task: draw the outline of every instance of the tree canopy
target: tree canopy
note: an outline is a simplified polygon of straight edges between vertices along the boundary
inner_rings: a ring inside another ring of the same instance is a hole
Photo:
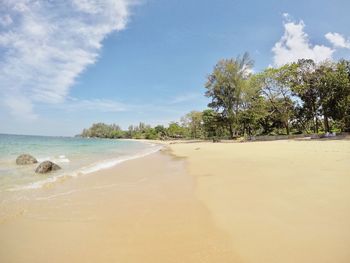
[[[309,133],[350,131],[350,62],[345,60],[334,62],[328,61],[318,64],[309,59],[302,59],[295,63],[287,64],[277,68],[269,68],[254,74],[252,70],[253,61],[247,53],[236,58],[220,60],[215,66],[212,73],[208,76],[205,86],[205,96],[209,99],[208,108],[201,111],[192,111],[184,115],[179,122],[171,122],[167,127],[160,125],[155,127],[142,123],[130,126],[125,132],[116,124],[109,125],[102,123],[93,124],[89,129],[84,129],[81,136],[85,137],[154,139],[183,138],[203,139],[212,138],[232,138],[240,136],[305,134]]]

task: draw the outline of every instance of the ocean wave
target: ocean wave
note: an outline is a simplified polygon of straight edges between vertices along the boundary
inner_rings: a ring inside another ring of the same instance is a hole
[[[49,161],[51,161],[55,163],[68,163],[71,161],[64,155],[60,155],[57,157],[50,157],[38,158],[38,162]]]
[[[110,168],[124,162],[144,157],[160,150],[163,146],[156,145],[151,148],[135,154],[133,155],[129,155],[100,161],[87,166],[82,167],[74,171],[67,173],[61,174],[51,177],[35,182],[31,183],[27,185],[14,187],[7,191],[15,191],[36,189],[50,187],[56,183],[65,181],[66,179],[76,177],[80,175],[84,175],[93,173],[102,170]],[[68,159],[62,154],[59,159],[64,160]],[[53,161],[52,157],[51,159],[44,159]]]
[[[122,157],[119,157],[115,159],[111,159],[98,162],[88,166],[84,167],[79,170],[79,173],[86,174],[87,174],[110,168],[114,166],[123,162],[143,157],[156,152],[160,150],[162,148],[160,147],[155,147],[155,148],[147,150],[147,151],[139,153],[134,155],[130,155]]]

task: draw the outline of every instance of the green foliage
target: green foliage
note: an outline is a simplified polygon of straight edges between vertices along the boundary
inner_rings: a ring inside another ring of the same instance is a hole
[[[219,60],[205,87],[206,95],[213,100],[207,105],[222,117],[222,121],[227,123],[227,130],[232,134],[233,128],[236,134],[254,135],[263,134],[281,134],[318,132],[345,131],[350,130],[350,62],[342,60],[337,63],[329,62],[317,64],[311,60],[301,59],[297,63],[287,64],[278,68],[269,68],[260,73],[253,75],[240,73],[249,66],[238,67],[245,63],[244,59]]]
[[[341,61],[337,63],[327,62],[317,65],[311,60],[300,60],[297,65],[297,72],[294,76],[291,87],[292,91],[298,96],[302,102],[300,107],[304,114],[304,118],[312,123],[312,129],[317,134],[320,128],[327,132],[332,131],[331,123],[336,123],[338,128],[342,130],[348,130],[350,127],[348,124],[347,119],[349,115],[350,80],[349,67],[349,62],[345,61]],[[323,120],[323,128],[322,125],[321,120]]]
[[[183,117],[181,119],[182,127],[186,129],[185,133],[187,137],[194,139],[202,138],[203,137],[202,118],[202,112],[195,111],[191,111],[191,112],[187,114]]]
[[[168,128],[167,131],[167,135],[172,138],[184,138],[186,133],[186,129],[178,124],[177,122],[173,122],[171,123],[170,123]]]
[[[291,123],[294,113],[295,108],[293,95],[290,88],[293,71],[292,72],[293,67],[290,65],[286,65],[279,68],[270,68],[266,70],[259,74],[258,78],[260,79],[262,87],[262,93],[266,100],[267,107],[269,108],[270,114],[275,123],[275,126],[279,126],[278,124],[285,129],[285,134],[290,134],[290,127]]]
[[[81,136],[86,137],[106,138],[120,138],[124,137],[124,133],[119,126],[114,124],[110,125],[109,125],[102,123],[97,123],[92,125],[89,129],[84,129],[81,135]]]
[[[157,133],[157,136],[161,139],[165,138],[167,135],[167,129],[162,125],[158,125],[154,128],[156,135]]]
[[[223,123],[222,119],[218,113],[211,109],[206,109],[208,110],[204,110],[202,114],[203,124],[203,128],[205,137],[208,138],[218,137],[221,135],[221,131]]]
[[[295,63],[288,64],[278,68],[269,68],[257,74],[251,74],[252,61],[247,53],[235,59],[225,59],[218,62],[209,76],[205,85],[206,90],[205,96],[211,99],[207,109],[202,112],[192,111],[181,118],[180,122],[171,122],[168,127],[160,125],[153,128],[142,122],[137,125],[131,125],[125,132],[116,124],[109,125],[102,123],[95,123],[88,129],[84,129],[81,136],[86,137],[111,138],[156,139],[181,139],[185,138],[198,139],[233,138],[237,136],[243,136],[268,135],[350,131],[350,61],[342,60],[338,62],[326,62],[318,64],[309,59],[303,59]]]
[[[235,59],[220,60],[216,65],[213,71],[209,76],[205,86],[206,90],[205,96],[211,98],[211,102],[207,105],[222,115],[223,120],[225,120],[230,132],[231,138],[233,138],[235,133],[237,133],[238,119],[238,115],[243,103],[242,95],[243,95],[248,83],[247,79],[249,78],[253,62],[249,57],[248,53],[244,53],[243,57],[239,57]]]

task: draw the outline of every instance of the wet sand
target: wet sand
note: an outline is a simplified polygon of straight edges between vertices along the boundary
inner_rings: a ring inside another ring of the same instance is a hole
[[[194,178],[186,174],[185,161],[162,153],[157,153],[140,159],[129,161],[110,169],[64,181],[51,187],[26,193],[26,198],[17,199],[13,215],[0,222],[0,262],[33,262],[37,263],[44,262],[147,262],[240,262],[231,245],[227,234],[215,225],[208,210],[194,195]],[[7,206],[2,202],[2,209]]]
[[[189,173],[196,178],[196,195],[208,208],[217,225],[229,235],[232,247],[242,262],[253,263],[267,262],[272,263],[308,263],[312,262],[323,263],[350,263],[350,140],[320,141],[306,140],[304,141],[282,141],[243,143],[207,143],[173,144],[169,146],[175,155],[187,157]]]

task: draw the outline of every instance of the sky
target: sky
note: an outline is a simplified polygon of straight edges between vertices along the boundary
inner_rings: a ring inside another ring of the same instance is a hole
[[[293,0],[249,0],[81,0],[0,0],[0,133],[70,136],[80,133],[82,129],[96,122],[115,123],[125,129],[131,124],[137,124],[141,121],[153,125],[166,125],[193,110],[204,110],[210,100],[204,96],[206,79],[219,59],[236,57],[247,51],[255,61],[254,72],[258,72],[269,66],[278,66],[304,58],[311,58],[318,62],[326,60],[350,59],[350,19],[348,15],[350,0]]]

